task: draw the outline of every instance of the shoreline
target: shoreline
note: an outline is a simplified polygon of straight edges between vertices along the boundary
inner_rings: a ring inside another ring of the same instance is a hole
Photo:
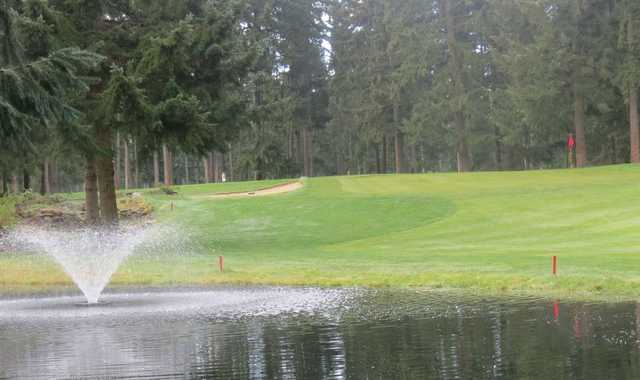
[[[602,303],[635,302],[640,301],[640,288],[629,286],[629,292],[607,291],[607,283],[614,280],[603,279],[598,284],[599,290],[579,290],[563,285],[561,281],[550,281],[547,287],[543,282],[529,277],[531,288],[515,288],[505,289],[496,283],[477,286],[472,282],[467,282],[467,287],[455,282],[447,283],[436,282],[418,284],[410,281],[403,283],[391,283],[374,279],[360,282],[350,281],[343,278],[329,278],[304,280],[287,276],[277,279],[251,280],[240,273],[227,275],[215,276],[209,278],[200,278],[193,281],[165,281],[151,282],[147,280],[124,282],[116,277],[106,288],[106,292],[127,289],[137,289],[150,291],[168,289],[212,289],[228,287],[242,288],[261,287],[293,287],[344,289],[355,288],[377,290],[429,292],[445,292],[453,295],[483,297],[487,297],[506,300],[520,298],[534,298],[543,300],[569,302],[595,302]],[[81,294],[72,281],[60,276],[56,281],[38,283],[34,278],[27,283],[0,284],[0,299],[16,297],[36,297],[44,295]],[[586,278],[575,278],[567,277],[564,281],[590,280]],[[490,275],[485,277],[470,275],[480,281],[490,279]],[[618,286],[632,282],[617,282]]]

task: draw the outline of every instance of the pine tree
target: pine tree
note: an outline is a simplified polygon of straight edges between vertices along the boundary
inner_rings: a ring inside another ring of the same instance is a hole
[[[2,30],[0,42],[0,151],[7,155],[29,156],[37,153],[36,143],[51,133],[72,133],[76,135],[81,132],[67,127],[78,119],[80,112],[71,106],[72,100],[71,94],[81,93],[89,89],[81,75],[97,65],[102,60],[100,56],[86,51],[68,47],[55,50],[47,42],[47,38],[41,38],[49,29],[41,15],[33,14],[33,2],[28,2],[21,7],[7,0],[1,0],[0,5],[0,26]],[[40,10],[46,10],[42,4]],[[37,17],[31,20],[30,15]]]

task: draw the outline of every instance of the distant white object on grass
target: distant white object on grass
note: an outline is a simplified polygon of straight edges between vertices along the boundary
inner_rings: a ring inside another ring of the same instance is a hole
[[[226,176],[225,172],[222,172],[221,179],[221,180],[224,184],[226,181]]]

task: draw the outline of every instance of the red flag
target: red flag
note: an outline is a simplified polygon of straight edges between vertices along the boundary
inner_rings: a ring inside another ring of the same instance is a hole
[[[576,144],[574,139],[573,135],[570,135],[568,140],[567,145],[569,150],[573,150],[574,149]]]

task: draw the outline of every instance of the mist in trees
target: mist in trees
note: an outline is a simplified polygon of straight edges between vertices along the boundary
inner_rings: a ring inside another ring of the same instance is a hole
[[[116,191],[142,187],[222,181],[223,174],[229,181],[308,176],[445,171],[518,170],[640,162],[638,87],[640,80],[640,6],[633,0],[211,0],[48,0],[0,0],[0,158],[1,194],[31,189],[45,193],[60,191],[85,191],[87,217],[96,222],[117,223]],[[567,154],[567,140],[576,141],[575,157]]]

